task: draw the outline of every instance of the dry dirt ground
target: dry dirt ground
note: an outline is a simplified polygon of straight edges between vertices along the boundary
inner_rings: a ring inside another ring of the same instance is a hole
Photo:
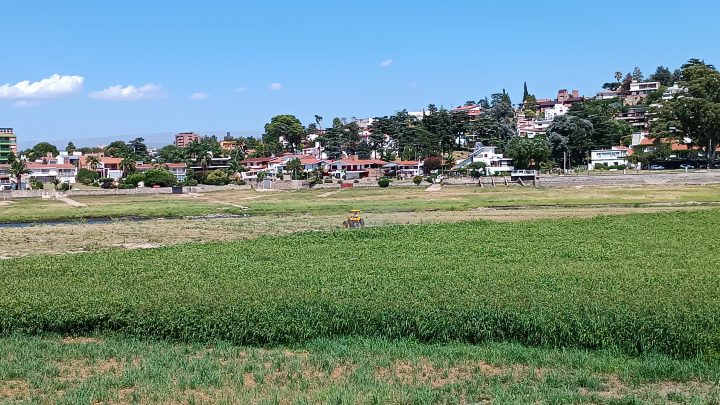
[[[191,219],[156,219],[137,222],[120,220],[104,224],[37,225],[21,228],[0,228],[0,259],[40,254],[76,253],[115,248],[127,249],[150,248],[183,243],[210,241],[232,241],[255,238],[264,235],[275,235],[306,231],[340,229],[345,216],[340,214],[320,215],[262,215],[243,218]],[[711,208],[700,206],[682,207],[619,207],[527,208],[505,209],[480,208],[464,211],[437,211],[374,213],[365,215],[366,226],[450,222],[473,220],[486,220],[509,221],[569,217],[584,218],[602,215],[615,215],[637,213],[697,210]]]

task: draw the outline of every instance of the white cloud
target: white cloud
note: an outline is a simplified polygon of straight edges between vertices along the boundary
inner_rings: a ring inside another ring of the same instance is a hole
[[[0,85],[0,98],[11,99],[35,99],[50,98],[75,93],[81,89],[85,78],[81,76],[61,76],[55,73],[54,75],[36,82],[31,82],[27,80],[19,82],[13,85],[9,84]]]
[[[112,101],[137,101],[139,100],[153,98],[161,95],[161,86],[150,83],[139,87],[132,85],[125,86],[119,85],[112,86],[99,91],[93,92],[88,95],[91,98]]]
[[[191,100],[203,100],[209,98],[209,95],[203,92],[195,92],[197,93],[193,93],[190,97]]]
[[[282,84],[280,83],[271,83],[269,87],[270,90],[278,90],[282,89]]]
[[[12,105],[14,108],[18,108],[33,107],[39,104],[39,103],[33,101],[21,100],[17,100],[19,101],[15,101]]]
[[[244,92],[248,90],[248,88],[246,87],[241,87],[234,90],[237,92]]]
[[[380,62],[379,66],[382,68],[386,68],[390,66],[393,62],[393,60],[392,59],[388,59]]]

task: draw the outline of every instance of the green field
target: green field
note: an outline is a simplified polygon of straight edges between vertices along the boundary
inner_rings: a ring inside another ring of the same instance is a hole
[[[428,342],[460,341],[464,342],[513,341],[533,346],[618,349],[631,354],[654,352],[680,357],[717,358],[720,352],[720,257],[714,254],[720,247],[720,240],[713,237],[720,229],[720,210],[696,212],[603,217],[587,220],[543,220],[512,223],[470,222],[450,224],[369,228],[356,232],[313,232],[281,237],[267,237],[236,243],[191,244],[140,251],[110,251],[66,256],[49,266],[46,256],[0,261],[0,333],[86,333],[96,331],[118,331],[132,335],[195,341],[218,339],[245,344],[297,343],[320,337],[365,336],[415,339]]]
[[[226,191],[207,193],[201,196],[171,195],[140,195],[80,196],[71,198],[87,207],[74,207],[57,200],[21,199],[0,205],[0,222],[20,222],[66,219],[136,217],[176,217],[248,213],[253,215],[274,214],[308,214],[320,215],[345,213],[351,208],[377,213],[419,211],[463,211],[479,207],[560,205],[567,206],[582,206],[615,204],[630,205],[655,204],[720,203],[720,185],[702,186],[666,186],[555,188],[551,189],[511,187],[486,188],[472,187],[445,187],[439,192],[426,192],[424,187],[399,187],[386,189],[370,188],[342,190],[305,190],[288,192]]]
[[[269,404],[296,403],[371,404],[491,403],[618,404],[663,403],[718,404],[720,391],[715,382],[720,380],[720,366],[693,359],[674,359],[654,354],[630,357],[616,352],[527,348],[517,344],[501,343],[478,345],[458,344],[424,344],[410,341],[373,338],[344,338],[312,340],[299,345],[274,347],[236,346],[225,342],[177,343],[111,335],[75,338],[50,335],[31,337],[17,335],[0,338],[0,402],[32,404],[231,404],[246,403]]]

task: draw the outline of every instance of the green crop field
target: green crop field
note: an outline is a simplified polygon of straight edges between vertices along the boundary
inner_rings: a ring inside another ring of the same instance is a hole
[[[380,227],[353,232],[313,232],[281,237],[266,237],[238,243],[192,244],[140,251],[112,251],[64,256],[60,261],[42,256],[0,261],[0,333],[75,333],[118,331],[133,335],[196,341],[219,339],[246,344],[296,343],[319,337],[366,336],[414,339],[429,342],[459,341],[464,342],[512,341],[534,346],[617,349],[630,354],[653,352],[679,357],[717,358],[720,351],[720,258],[715,254],[720,246],[720,210],[606,217],[585,220],[545,220],[511,223],[469,222],[452,224]]]

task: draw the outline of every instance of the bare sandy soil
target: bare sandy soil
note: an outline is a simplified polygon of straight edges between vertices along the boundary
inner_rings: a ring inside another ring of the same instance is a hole
[[[0,251],[0,259],[40,254],[55,254],[84,252],[116,248],[125,249],[153,248],[183,243],[218,241],[234,241],[254,238],[265,235],[275,235],[309,231],[340,229],[345,216],[341,214],[321,215],[306,215],[266,215],[243,218],[189,219],[157,219],[139,222],[121,221],[104,224],[39,225],[22,228],[0,228],[0,238],[3,242]],[[437,211],[374,213],[365,215],[366,226],[452,222],[472,220],[517,221],[524,220],[567,217],[584,218],[605,215],[696,210],[711,208],[700,206],[681,207],[622,207],[524,208],[504,209],[480,208],[464,211]]]

